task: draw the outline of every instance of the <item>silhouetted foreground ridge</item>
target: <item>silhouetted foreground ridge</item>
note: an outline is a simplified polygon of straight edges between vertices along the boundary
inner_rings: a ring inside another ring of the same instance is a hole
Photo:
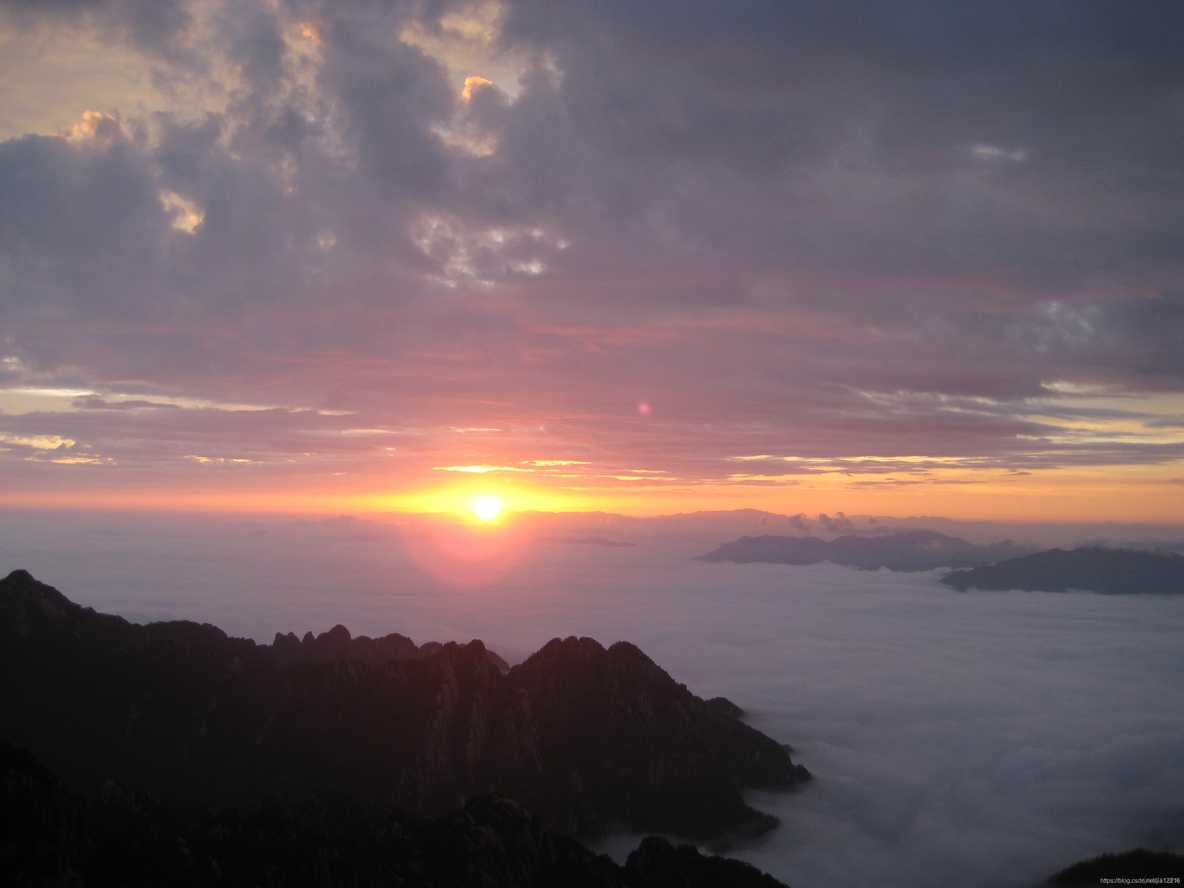
[[[574,840],[547,831],[511,799],[492,795],[474,797],[459,811],[437,818],[416,817],[387,806],[360,803],[343,796],[323,796],[295,802],[269,800],[240,811],[234,808],[174,809],[109,783],[98,798],[85,801],[69,791],[27,751],[0,742],[0,878],[5,886],[127,886],[274,886],[448,888],[710,888],[785,888],[747,863],[700,854],[693,846],[675,846],[660,838],[646,839],[621,868],[606,856],[593,855]]]
[[[1109,594],[1184,594],[1184,555],[1095,547],[1085,547],[1067,551],[1058,548],[973,569],[951,572],[940,581],[961,591],[971,588],[986,590],[1011,590],[1064,592],[1073,589]]]
[[[1106,884],[1129,884],[1128,880],[1184,877],[1184,855],[1161,852],[1152,852],[1141,848],[1116,854],[1108,853],[1070,866],[1048,879],[1046,884],[1058,888],[1081,888]]]
[[[111,780],[130,790],[151,792],[169,806],[244,805],[269,795],[292,800],[328,791],[433,816],[459,809],[470,796],[494,792],[510,796],[541,818],[544,827],[573,835],[595,836],[616,825],[638,832],[666,832],[698,839],[769,829],[776,820],[745,805],[740,792],[746,788],[787,789],[810,778],[781,745],[741,722],[727,705],[705,703],[676,682],[633,645],[618,642],[607,650],[590,638],[555,640],[505,675],[481,643],[446,644],[425,653],[407,640],[406,657],[382,662],[351,654],[351,644],[372,653],[380,640],[350,639],[344,629],[323,646],[337,658],[319,663],[313,647],[293,653],[294,636],[271,647],[229,637],[214,626],[174,621],[140,626],[78,606],[22,570],[0,580],[0,738],[29,748],[71,787],[89,794]]]

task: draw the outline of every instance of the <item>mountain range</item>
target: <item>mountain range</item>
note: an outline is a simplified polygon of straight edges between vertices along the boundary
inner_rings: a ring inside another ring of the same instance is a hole
[[[698,559],[706,562],[773,563],[804,566],[829,561],[835,564],[869,570],[884,568],[895,571],[924,571],[942,567],[956,568],[983,565],[1032,552],[1033,548],[1006,541],[988,545],[978,545],[931,530],[918,528],[899,532],[874,535],[847,535],[828,541],[812,536],[745,536],[723,545]]]
[[[1171,553],[1089,546],[1067,551],[1057,548],[966,570],[950,572],[940,581],[962,592],[972,587],[983,590],[1009,590],[1065,592],[1071,590],[1090,591],[1105,594],[1184,594],[1184,556]]]
[[[501,792],[540,817],[543,827],[578,837],[599,836],[614,828],[708,840],[769,830],[777,821],[744,803],[744,789],[787,790],[810,779],[809,771],[792,760],[789,749],[744,723],[728,701],[703,701],[674,680],[636,647],[623,641],[607,648],[590,638],[554,639],[520,665],[509,668],[478,641],[418,647],[405,637],[354,638],[341,626],[319,637],[280,635],[271,646],[231,637],[208,623],[168,622],[138,625],[79,606],[23,571],[14,571],[0,583],[0,736],[31,751],[74,790],[94,794],[109,781],[178,806],[249,804],[262,797],[295,798],[335,791],[363,803],[390,804],[421,815],[444,815],[476,795]]]

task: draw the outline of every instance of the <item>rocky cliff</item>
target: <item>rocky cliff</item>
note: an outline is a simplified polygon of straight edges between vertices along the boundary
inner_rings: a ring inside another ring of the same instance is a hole
[[[746,806],[740,793],[747,788],[787,789],[810,778],[781,745],[741,722],[729,706],[696,698],[631,644],[604,647],[589,638],[556,640],[505,674],[479,640],[384,662],[348,658],[348,633],[336,633],[343,659],[292,658],[282,648],[231,638],[214,626],[177,622],[139,626],[79,606],[18,570],[0,583],[0,737],[30,748],[71,786],[94,791],[109,779],[179,805],[244,804],[266,795],[293,798],[329,791],[431,815],[457,809],[473,794],[505,793],[542,817],[545,825],[573,835],[597,835],[615,825],[639,832],[668,832],[697,839],[769,829],[776,821]]]

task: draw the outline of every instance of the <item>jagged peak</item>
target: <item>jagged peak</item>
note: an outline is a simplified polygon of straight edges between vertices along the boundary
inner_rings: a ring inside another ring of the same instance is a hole
[[[318,637],[318,640],[324,639],[332,641],[338,641],[347,642],[351,640],[352,636],[349,629],[341,624],[336,624],[327,632]]]
[[[647,661],[653,662],[638,646],[630,642],[624,641],[617,641],[607,649],[607,653],[611,656],[626,656],[642,658]]]
[[[557,637],[550,640],[532,656],[549,655],[563,653],[602,654],[606,650],[600,642],[590,637],[573,635],[562,638]]]
[[[46,615],[57,616],[83,611],[81,606],[73,602],[55,588],[39,581],[25,569],[15,569],[0,583],[0,593],[5,593],[11,599],[37,602]]]

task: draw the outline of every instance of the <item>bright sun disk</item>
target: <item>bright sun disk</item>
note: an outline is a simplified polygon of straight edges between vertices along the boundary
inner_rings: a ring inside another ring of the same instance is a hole
[[[495,496],[481,496],[474,501],[473,510],[476,515],[483,520],[489,521],[496,517],[501,510],[501,503]]]

